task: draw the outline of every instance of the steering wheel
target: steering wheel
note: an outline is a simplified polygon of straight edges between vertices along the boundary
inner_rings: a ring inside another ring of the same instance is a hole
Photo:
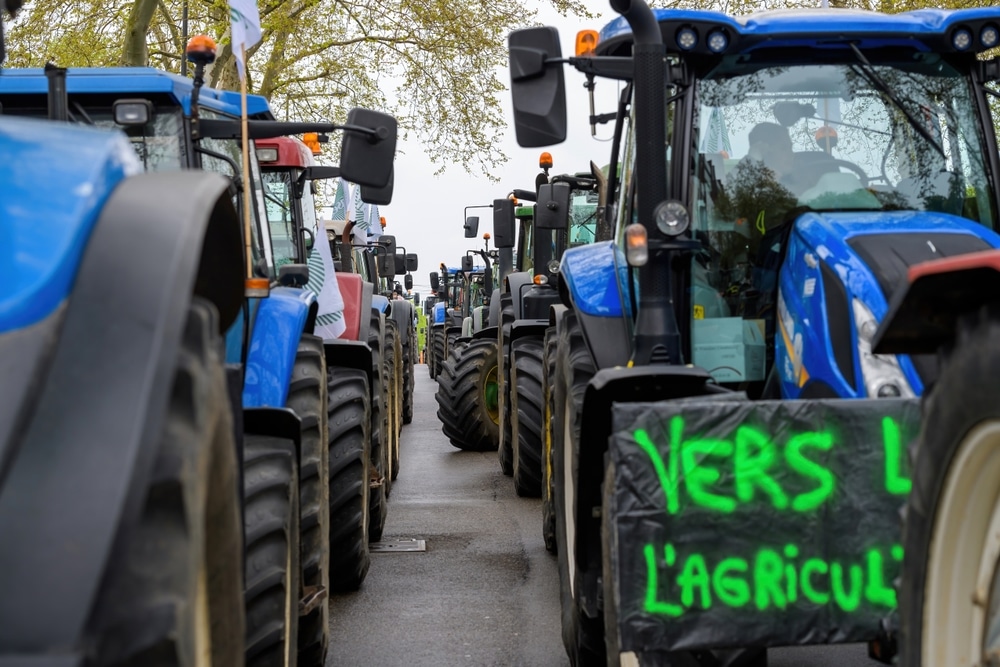
[[[841,159],[834,159],[829,161],[829,164],[832,164],[838,167],[844,167],[853,172],[858,176],[862,183],[863,187],[867,188],[871,180],[865,171],[859,166],[849,161]]]

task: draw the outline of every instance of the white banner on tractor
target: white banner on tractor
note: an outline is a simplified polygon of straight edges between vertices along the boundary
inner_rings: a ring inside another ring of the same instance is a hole
[[[244,57],[245,52],[259,42],[262,36],[259,13],[255,0],[229,0],[231,21],[232,51],[237,63],[238,70],[241,80],[245,80],[246,72]]]
[[[317,228],[313,230],[315,241],[308,260],[309,278],[306,288],[317,296],[318,307],[315,334],[326,340],[339,338],[346,330],[344,319],[345,304],[338,285],[325,222],[318,219]]]

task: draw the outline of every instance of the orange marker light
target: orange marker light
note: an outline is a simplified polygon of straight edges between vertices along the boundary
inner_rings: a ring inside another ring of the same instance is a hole
[[[385,228],[387,223],[386,224],[386,219],[384,216],[380,216],[380,223],[383,228]]]
[[[538,274],[533,277],[533,283],[537,285],[543,285],[548,283],[548,279],[546,275],[542,274]]]
[[[552,155],[548,152],[542,152],[539,158],[539,167],[545,169],[552,168],[553,164],[553,160]]]
[[[626,257],[629,264],[633,266],[644,266],[648,261],[648,241],[645,227],[639,223],[634,223],[629,225],[625,228],[626,252]]]
[[[217,45],[214,39],[206,35],[195,35],[189,40],[185,50],[187,59],[192,62],[196,63],[201,62],[207,65],[215,61],[217,49]]]
[[[575,51],[576,57],[588,57],[594,55],[598,41],[599,33],[595,30],[581,30],[576,34]]]
[[[486,231],[483,235],[483,239],[488,241],[489,240],[491,239],[491,235],[487,232]]]
[[[320,142],[318,137],[318,133],[305,133],[302,140],[314,155],[319,155],[321,152]]]
[[[270,282],[269,278],[247,278],[245,281],[245,296],[262,298],[269,296]]]

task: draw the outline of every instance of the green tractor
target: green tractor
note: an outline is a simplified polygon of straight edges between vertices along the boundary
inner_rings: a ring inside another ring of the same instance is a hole
[[[565,195],[558,215],[554,216],[552,207],[517,206],[510,200],[497,200],[495,207],[495,227],[518,227],[518,252],[513,266],[501,268],[503,290],[499,295],[501,327],[497,328],[501,385],[500,395],[501,423],[498,453],[502,471],[512,477],[518,496],[543,497],[546,517],[551,517],[551,478],[545,482],[546,461],[550,458],[546,425],[550,420],[546,410],[544,353],[546,346],[551,347],[555,330],[550,314],[551,307],[560,303],[557,287],[560,260],[565,249],[611,239],[610,226],[602,225],[606,183],[603,173],[592,163],[590,172],[549,176],[553,158],[544,152],[539,163],[543,170],[536,178],[536,187],[552,185]],[[517,190],[514,194],[521,200],[534,201],[538,192]],[[546,547],[554,550],[553,529],[546,528]]]

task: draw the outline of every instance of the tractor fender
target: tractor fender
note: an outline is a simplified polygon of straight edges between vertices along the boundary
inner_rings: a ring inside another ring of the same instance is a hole
[[[161,436],[187,314],[193,293],[213,300],[222,316],[222,330],[233,320],[243,298],[241,229],[229,192],[230,180],[214,173],[179,171],[134,175],[117,186],[106,203],[89,238],[67,302],[65,317],[49,371],[32,414],[23,425],[23,442],[0,490],[0,532],[8,548],[0,549],[0,617],[0,647],[25,654],[80,650],[88,616],[94,605],[116,534],[137,521]]]
[[[294,441],[298,453],[301,443],[301,419],[294,411],[288,408],[264,407],[244,409],[242,414],[243,432],[247,434],[289,439]]]
[[[515,320],[511,326],[510,333],[507,337],[511,344],[519,338],[530,336],[544,337],[545,331],[549,326],[547,321],[543,319],[535,320],[526,320]]]
[[[586,341],[598,369],[626,365],[631,355],[632,340],[630,334],[631,304],[624,286],[628,285],[627,266],[619,248],[612,241],[570,248],[565,252],[560,266],[559,289],[564,305],[572,306],[577,315]]]
[[[549,326],[557,326],[562,316],[562,314],[568,310],[566,306],[561,304],[555,304],[550,306],[549,315]]]
[[[297,350],[302,334],[306,329],[309,311],[316,299],[312,292],[295,288],[280,287],[271,289],[269,297],[261,300],[254,319],[247,355],[243,395],[243,408],[272,407],[283,407],[287,400],[288,391]]]
[[[485,326],[493,327],[499,325],[500,315],[500,289],[494,289],[490,297],[489,308],[488,322]]]
[[[413,328],[414,310],[410,302],[403,300],[394,300],[390,302],[390,315],[397,323],[398,328],[402,335],[406,335],[406,333]]]
[[[602,489],[608,440],[612,433],[612,403],[651,402],[718,393],[737,395],[710,383],[712,378],[706,370],[697,367],[658,365],[641,367],[601,369],[590,380],[585,392],[582,408],[581,437],[577,462],[576,537],[575,547],[578,566],[575,585],[582,592],[583,608],[592,617],[598,616],[598,599],[602,593],[599,579],[602,575],[600,509],[602,505]]]
[[[933,354],[954,339],[958,319],[964,314],[974,312],[984,305],[998,301],[1000,293],[1000,250],[988,250],[917,264],[909,268],[906,285],[896,292],[887,314],[873,339],[873,352],[877,354]]]
[[[461,332],[462,330],[461,337],[466,338],[471,338],[473,331],[473,321],[471,316],[463,319],[462,323]]]
[[[513,307],[514,305],[515,318],[519,319],[523,317],[521,299],[524,295],[525,290],[521,286],[533,284],[533,275],[529,272],[517,272],[509,274],[506,278],[506,292],[512,295]]]
[[[344,340],[365,340],[367,336],[366,328],[369,318],[361,317],[361,313],[368,313],[370,309],[370,301],[372,293],[371,285],[364,283],[361,276],[349,273],[337,272],[336,277],[344,303],[345,332],[339,337]]]
[[[328,369],[337,367],[348,368],[362,371],[367,375],[369,388],[372,392],[375,386],[372,375],[373,354],[366,341],[352,341],[337,339],[337,340],[324,340],[324,355]]]
[[[496,340],[498,337],[498,326],[490,326],[473,333],[472,339],[485,339]]]
[[[377,294],[372,294],[372,307],[379,311],[381,313],[388,314],[389,308],[389,300],[384,296]]]

